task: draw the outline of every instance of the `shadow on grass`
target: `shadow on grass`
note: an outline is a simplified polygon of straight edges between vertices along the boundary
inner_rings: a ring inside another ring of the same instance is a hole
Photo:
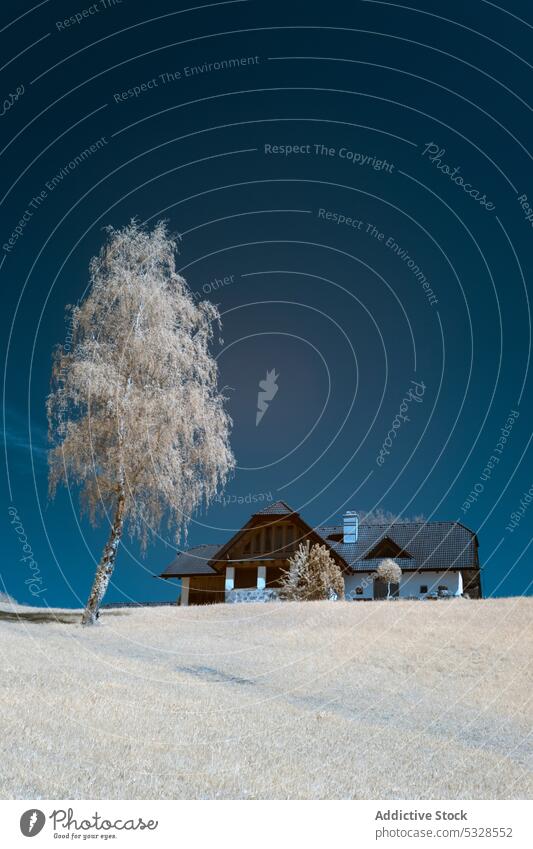
[[[66,611],[62,611],[50,609],[22,610],[18,610],[11,608],[8,610],[4,609],[0,609],[0,621],[16,621],[34,623],[52,623],[75,624],[81,624],[82,610]],[[105,619],[109,616],[119,616],[128,615],[128,611],[122,610],[106,610],[104,615]]]

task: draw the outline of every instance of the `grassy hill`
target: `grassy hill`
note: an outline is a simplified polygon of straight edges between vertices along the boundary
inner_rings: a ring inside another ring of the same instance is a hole
[[[533,609],[532,599],[443,602],[306,603],[104,611],[99,627],[85,630],[65,617],[63,622],[0,620],[2,687],[0,797],[7,798],[523,798],[531,796],[530,710],[526,706],[531,693],[530,644]]]

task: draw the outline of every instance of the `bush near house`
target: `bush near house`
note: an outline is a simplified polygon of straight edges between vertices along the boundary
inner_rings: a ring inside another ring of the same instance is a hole
[[[308,540],[305,544],[301,543],[296,552],[289,560],[289,569],[285,571],[281,584],[279,596],[283,599],[296,601],[311,600],[335,600],[344,598],[344,582],[341,570],[330,554],[326,546],[315,544],[311,547]]]

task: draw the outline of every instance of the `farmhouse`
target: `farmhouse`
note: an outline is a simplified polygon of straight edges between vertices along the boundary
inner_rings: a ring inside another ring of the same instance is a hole
[[[402,569],[400,584],[393,586],[393,595],[402,598],[422,598],[439,591],[458,596],[465,594],[476,598],[481,597],[480,571],[477,535],[459,522],[398,522],[386,524],[360,523],[356,512],[346,512],[341,525],[311,527],[283,501],[276,501],[251,516],[250,520],[225,544],[200,545],[179,553],[159,577],[166,579],[181,579],[181,605],[247,601],[262,601],[275,597],[277,586],[290,557],[303,541],[326,545],[343,572],[346,599],[367,600],[383,598],[388,590],[385,583],[372,580],[380,561],[391,557]]]

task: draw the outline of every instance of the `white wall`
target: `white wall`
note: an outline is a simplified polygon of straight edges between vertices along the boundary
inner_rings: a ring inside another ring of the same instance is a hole
[[[428,593],[437,591],[438,586],[446,586],[450,593],[460,595],[463,589],[461,572],[425,571],[420,573],[404,572],[400,582],[399,597],[407,597],[412,596],[423,597],[420,592],[420,587],[424,584],[428,589]],[[370,573],[361,572],[344,576],[346,597],[352,597],[357,600],[373,599],[373,582]],[[355,591],[357,587],[363,587],[363,593],[356,595]]]
[[[347,598],[352,596],[356,599],[360,600],[373,598],[373,580],[369,577],[371,573],[358,573],[356,574],[345,575],[344,579],[345,585],[345,597]],[[363,587],[363,593],[359,595],[355,594],[356,587]]]
[[[461,572],[433,571],[426,571],[419,573],[415,573],[405,572],[402,576],[400,583],[400,597],[413,596],[420,596],[420,586],[425,584],[428,588],[428,593],[437,591],[438,586],[445,586],[451,594],[461,594],[463,589],[462,582]]]

